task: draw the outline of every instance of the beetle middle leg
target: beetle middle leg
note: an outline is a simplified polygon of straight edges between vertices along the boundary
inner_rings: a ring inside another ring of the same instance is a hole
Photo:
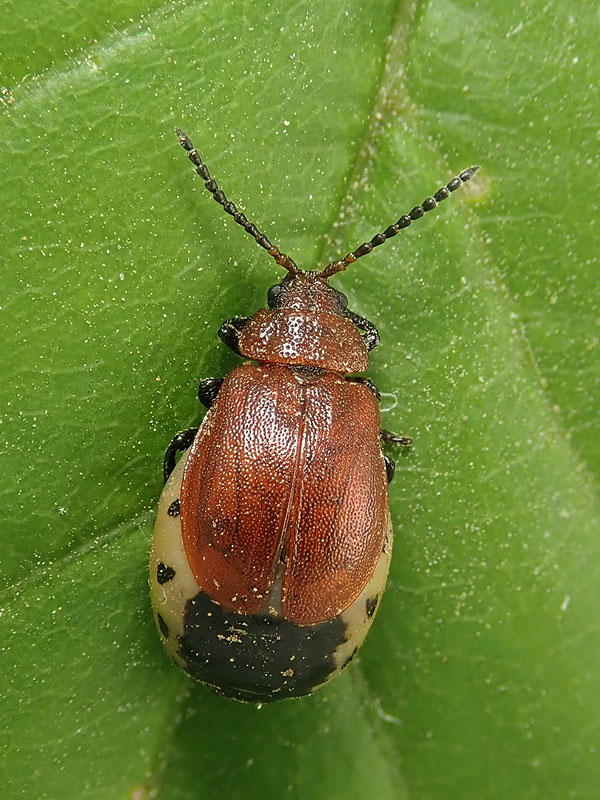
[[[398,444],[402,446],[408,446],[412,444],[412,438],[410,437],[400,436],[385,429],[380,429],[380,435],[383,445],[394,444]],[[379,402],[381,399],[381,394],[373,381],[368,378],[359,376],[346,378],[346,380],[363,385],[371,391],[372,391]]]
[[[405,437],[399,436],[385,429],[380,429],[380,435],[383,446],[394,443],[403,446],[410,446],[413,440],[409,437]],[[388,455],[384,453],[384,458],[388,485],[391,482],[395,473],[395,462]]]
[[[380,434],[382,441],[384,445],[393,443],[398,444],[402,446],[408,446],[412,444],[412,438],[408,437],[400,436],[389,431],[384,429],[380,429]]]
[[[176,465],[176,457],[177,453],[185,451],[192,443],[198,431],[198,428],[192,428],[179,433],[175,436],[165,452],[163,463],[163,475],[166,482]]]
[[[385,429],[381,429],[380,432],[381,441],[384,446],[391,444],[398,444],[402,446],[410,446],[413,440],[409,437],[399,436]],[[346,379],[348,381],[361,384],[373,392],[379,402],[381,399],[381,395],[377,387],[371,379],[363,377],[351,377]],[[388,485],[392,481],[395,471],[395,464],[394,460],[384,453],[384,458]]]

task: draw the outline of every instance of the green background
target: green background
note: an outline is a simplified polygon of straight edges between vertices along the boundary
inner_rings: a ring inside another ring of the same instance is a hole
[[[367,793],[384,800],[597,799],[600,795],[599,729],[598,344],[598,9],[592,0],[405,3],[325,0],[306,2],[107,3],[57,0],[25,6],[0,1],[2,256],[1,340],[2,576],[0,623],[0,786],[5,797],[35,799],[364,798]],[[376,623],[358,659],[340,678],[312,698],[257,708],[230,704],[189,681],[168,663],[152,626],[145,570],[164,448],[175,431],[198,422],[197,382],[240,363],[214,335],[223,318],[253,313],[282,272],[209,198],[175,140],[175,124],[187,130],[222,186],[270,238],[306,268],[324,264],[384,228],[470,163],[482,164],[476,182],[335,280],[354,310],[378,323],[383,345],[373,353],[369,375],[383,392],[384,426],[414,437],[414,449],[400,457],[391,495],[396,543],[390,582]]]

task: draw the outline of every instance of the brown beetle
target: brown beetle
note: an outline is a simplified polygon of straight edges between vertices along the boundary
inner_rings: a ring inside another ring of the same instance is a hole
[[[209,409],[200,427],[178,434],[165,453],[164,470],[166,484],[159,503],[150,564],[151,596],[159,633],[169,655],[183,670],[221,694],[240,701],[265,702],[310,694],[347,666],[362,642],[375,615],[387,579],[392,543],[387,486],[394,474],[394,462],[383,453],[382,443],[410,444],[410,439],[380,431],[379,392],[369,379],[344,376],[367,369],[369,352],[380,342],[375,325],[347,309],[347,298],[329,285],[328,279],[435,207],[470,178],[478,167],[467,169],[385,231],[321,272],[300,270],[291,258],[276,249],[219,189],[189,138],[177,129],[179,140],[214,198],[288,272],[284,279],[268,291],[268,306],[249,318],[232,318],[222,324],[218,337],[249,361],[236,368],[224,379],[206,379],[199,386],[199,399]]]

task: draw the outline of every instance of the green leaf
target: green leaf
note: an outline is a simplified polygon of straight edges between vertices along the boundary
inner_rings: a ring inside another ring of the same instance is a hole
[[[3,3],[6,32],[2,70],[3,297],[1,312],[4,486],[2,537],[0,784],[9,798],[293,798],[394,799],[597,798],[599,787],[598,485],[598,215],[593,181],[597,171],[597,7],[591,2],[472,3],[437,0],[414,6],[359,2],[142,4],[50,3],[34,13]],[[340,256],[392,222],[472,162],[483,167],[472,185],[334,280],[357,312],[377,322],[383,340],[368,372],[383,393],[384,426],[413,436],[414,448],[400,457],[390,496],[397,539],[390,582],[379,616],[358,659],[339,679],[311,698],[256,709],[227,702],[192,684],[169,664],[152,627],[145,572],[162,454],[173,433],[199,420],[196,383],[239,362],[214,336],[222,319],[255,311],[282,272],[209,198],[172,133],[178,124],[189,133],[221,185],[277,245],[308,269]]]

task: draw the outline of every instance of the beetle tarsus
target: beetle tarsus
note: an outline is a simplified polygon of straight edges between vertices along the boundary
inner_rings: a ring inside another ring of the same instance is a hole
[[[199,428],[192,428],[176,434],[166,451],[163,462],[163,475],[166,482],[176,465],[176,455],[181,452],[185,451],[192,443]]]
[[[216,399],[219,391],[223,383],[224,378],[208,378],[201,381],[198,388],[198,396],[199,400],[207,409],[210,408]]]

